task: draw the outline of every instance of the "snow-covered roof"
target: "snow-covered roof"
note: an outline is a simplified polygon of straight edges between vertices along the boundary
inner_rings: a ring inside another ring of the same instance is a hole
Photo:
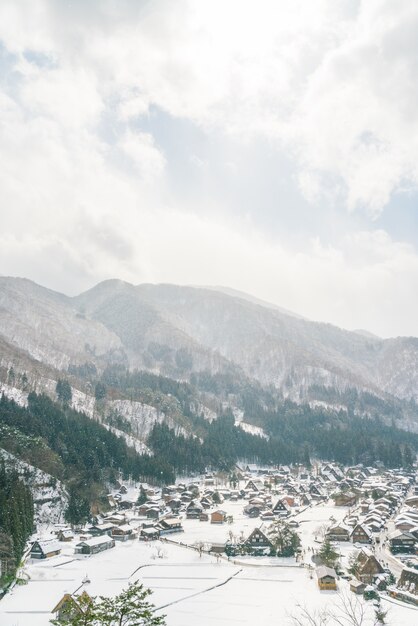
[[[101,544],[106,543],[113,540],[108,536],[98,536],[100,537],[95,537],[82,541],[76,545],[87,545],[90,547],[96,546]]]

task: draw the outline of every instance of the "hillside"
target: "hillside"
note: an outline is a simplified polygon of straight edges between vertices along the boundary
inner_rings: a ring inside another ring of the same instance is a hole
[[[3,343],[1,362],[5,367],[17,360],[33,372],[45,367],[52,370],[45,376],[56,380],[60,371],[74,375],[79,388],[88,393],[83,369],[88,363],[98,374],[113,366],[147,371],[177,380],[189,381],[196,375],[218,376],[267,388],[274,387],[278,394],[302,404],[326,403],[335,409],[353,407],[348,399],[353,389],[360,394],[367,394],[386,407],[384,413],[403,420],[405,426],[414,427],[418,420],[414,400],[418,400],[418,339],[409,337],[384,340],[364,332],[351,332],[328,324],[309,321],[241,293],[222,289],[143,284],[136,286],[117,280],[105,281],[76,297],[71,298],[44,288],[24,279],[0,278],[0,339]]]

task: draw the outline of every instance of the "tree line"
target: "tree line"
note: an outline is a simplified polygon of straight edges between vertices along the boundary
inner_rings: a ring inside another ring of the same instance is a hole
[[[2,566],[0,570],[0,577],[3,583],[13,576],[22,556],[26,542],[33,529],[33,521],[34,507],[30,490],[19,477],[18,473],[14,470],[6,469],[4,462],[0,462],[0,562]]]

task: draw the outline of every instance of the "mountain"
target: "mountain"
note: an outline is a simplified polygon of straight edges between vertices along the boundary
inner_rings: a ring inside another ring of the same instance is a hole
[[[0,337],[37,360],[61,370],[91,362],[100,370],[111,364],[122,364],[131,368],[143,369],[181,380],[189,380],[193,373],[206,372],[255,381],[262,386],[273,386],[285,396],[302,403],[323,398],[323,389],[332,389],[341,394],[350,388],[369,393],[381,399],[418,400],[418,339],[411,337],[384,339],[362,333],[344,330],[330,324],[307,321],[240,293],[220,291],[213,289],[162,284],[142,284],[137,286],[118,280],[108,280],[73,298],[51,291],[24,279],[0,278]]]
[[[72,460],[80,451],[78,492],[94,503],[100,495],[83,487],[83,469],[89,461],[91,441],[96,452],[105,444],[109,453],[99,474],[105,476],[113,466],[113,457],[119,455],[116,466],[143,476],[164,477],[172,481],[176,472],[202,472],[205,468],[230,469],[239,460],[262,463],[305,462],[311,456],[348,464],[381,462],[388,467],[409,466],[418,443],[417,365],[418,361],[418,339],[410,338],[383,339],[304,319],[238,293],[198,287],[144,284],[136,286],[119,280],[107,280],[74,298],[60,294],[23,279],[0,277],[0,449],[61,480],[70,488],[73,484]],[[67,454],[71,439],[73,453]]]

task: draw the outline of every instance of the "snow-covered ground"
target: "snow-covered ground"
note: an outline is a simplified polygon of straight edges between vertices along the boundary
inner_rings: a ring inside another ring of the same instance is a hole
[[[93,595],[115,595],[131,582],[138,579],[153,590],[152,600],[160,613],[167,614],[167,626],[210,626],[214,625],[267,626],[274,624],[292,626],[291,618],[302,606],[314,610],[337,602],[337,593],[318,590],[315,578],[306,567],[296,563],[294,559],[246,558],[235,563],[199,552],[182,545],[159,542],[144,543],[136,540],[117,544],[115,548],[91,557],[74,557],[72,544],[62,544],[62,555],[43,561],[28,561],[25,572],[29,579],[28,585],[17,586],[0,603],[0,626],[47,626],[52,617],[51,610],[65,592],[74,592],[82,583],[87,574],[91,582],[85,588]],[[185,532],[170,536],[170,540],[189,545],[199,542],[224,542],[230,535],[248,535],[252,529],[262,523],[260,519],[249,519],[242,514],[243,501],[223,503],[220,507],[235,518],[232,524],[217,525],[195,520],[182,520]],[[348,510],[326,504],[310,507],[297,515],[305,561],[309,562],[324,523],[332,516],[339,522]],[[413,626],[418,623],[418,609],[384,600],[384,606],[389,609],[388,626]],[[348,592],[348,582],[339,579],[339,590]]]
[[[45,472],[21,460],[3,449],[0,449],[0,458],[4,463],[17,471],[21,476],[24,481],[31,489],[35,507],[35,513],[34,520],[37,525],[48,526],[62,521],[63,516],[63,512],[67,504],[68,498],[67,494],[61,482]]]

